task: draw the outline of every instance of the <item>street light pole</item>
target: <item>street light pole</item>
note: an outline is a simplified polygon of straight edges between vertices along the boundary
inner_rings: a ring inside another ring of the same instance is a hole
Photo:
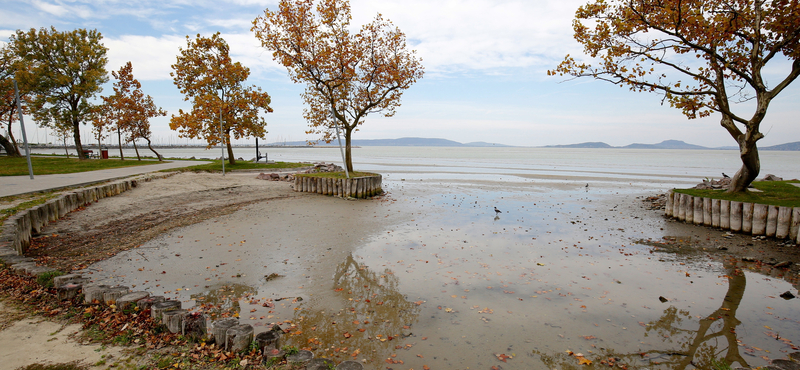
[[[220,108],[220,124],[219,128],[220,132],[221,150],[221,154],[222,170],[223,178],[225,175],[225,153],[224,146],[223,123],[223,119],[222,110],[224,102],[224,90],[221,84],[219,84],[218,89],[220,92],[220,101],[221,99]]]

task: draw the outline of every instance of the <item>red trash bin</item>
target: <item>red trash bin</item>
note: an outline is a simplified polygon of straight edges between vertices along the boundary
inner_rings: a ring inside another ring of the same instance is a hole
[[[108,150],[109,149],[102,149],[101,152],[101,158],[104,159],[109,159]]]

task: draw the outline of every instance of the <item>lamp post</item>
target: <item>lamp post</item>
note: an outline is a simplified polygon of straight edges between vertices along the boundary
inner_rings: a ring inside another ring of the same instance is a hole
[[[222,110],[224,102],[224,90],[221,84],[217,84],[217,88],[220,92],[220,122],[219,131],[220,133],[221,149],[222,175],[225,176],[225,153],[224,146],[223,123],[223,119]]]

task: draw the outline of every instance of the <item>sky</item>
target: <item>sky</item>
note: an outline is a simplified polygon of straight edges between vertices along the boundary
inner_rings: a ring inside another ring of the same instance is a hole
[[[732,146],[737,144],[719,124],[719,115],[689,121],[678,110],[662,104],[660,95],[636,92],[601,81],[546,76],[547,69],[554,69],[567,54],[584,59],[583,48],[573,39],[572,22],[576,9],[588,0],[351,0],[354,28],[367,23],[379,13],[406,33],[409,48],[415,50],[425,69],[425,76],[405,92],[394,118],[369,115],[353,139],[382,139],[408,137],[443,138],[465,143],[480,141],[519,146],[538,146],[601,141],[615,146],[676,140],[709,147]],[[117,70],[130,60],[134,76],[142,83],[143,91],[170,114],[150,121],[155,144],[188,143],[168,127],[170,115],[191,107],[174,85],[169,74],[181,46],[186,48],[186,36],[221,34],[229,44],[231,56],[252,71],[247,83],[258,86],[271,95],[274,112],[267,115],[267,142],[313,140],[317,137],[304,134],[308,127],[302,116],[304,85],[291,83],[285,68],[277,64],[250,31],[253,20],[267,9],[276,10],[278,1],[244,0],[25,0],[3,0],[0,16],[0,40],[5,41],[17,30],[55,26],[60,32],[79,28],[98,29],[108,50],[108,72]],[[759,142],[761,147],[800,140],[800,82],[796,82],[774,100],[761,129],[767,136]],[[47,131],[26,120],[29,141],[44,141]],[[788,71],[789,61],[779,61],[769,69],[768,81]],[[752,106],[744,103],[734,109],[750,117]],[[111,80],[101,94],[112,94]],[[90,127],[83,126],[84,137],[89,138]],[[252,138],[237,143],[254,143]]]

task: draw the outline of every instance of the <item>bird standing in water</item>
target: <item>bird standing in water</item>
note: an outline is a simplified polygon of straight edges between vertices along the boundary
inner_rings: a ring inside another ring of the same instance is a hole
[[[501,211],[495,207],[494,208],[494,212],[495,210],[496,214],[499,214],[503,211]]]

